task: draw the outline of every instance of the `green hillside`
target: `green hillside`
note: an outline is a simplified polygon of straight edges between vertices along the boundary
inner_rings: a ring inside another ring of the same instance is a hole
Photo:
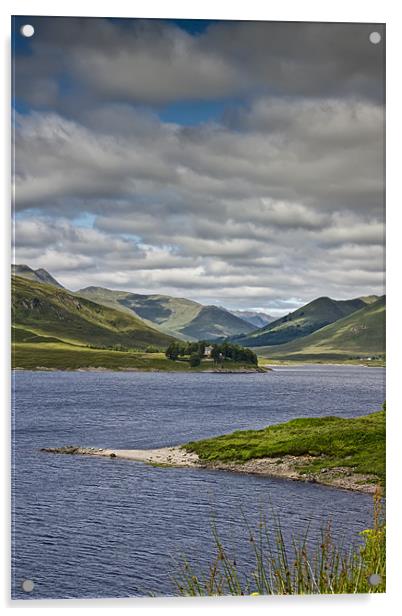
[[[312,360],[341,360],[372,356],[384,357],[385,353],[385,295],[374,302],[366,305],[359,310],[307,336],[282,345],[262,347],[258,349],[259,355],[274,359]]]
[[[180,329],[180,333],[193,338],[198,339],[213,340],[218,338],[231,336],[245,332],[252,331],[255,327],[226,310],[215,306],[203,306],[196,317],[185,326]]]
[[[270,323],[262,329],[257,330],[246,336],[239,337],[233,341],[244,346],[255,347],[274,345],[281,345],[306,336],[366,306],[370,299],[360,298],[349,300],[338,301],[325,297],[320,297],[293,312]]]
[[[225,309],[214,306],[204,306],[192,300],[161,295],[145,295],[107,289],[99,287],[88,287],[79,291],[77,295],[107,306],[138,316],[146,323],[167,334],[186,340],[195,340],[206,339],[211,340],[222,337],[234,336],[243,333],[251,332],[254,328],[251,324],[234,315]]]
[[[40,269],[34,270],[28,266],[23,264],[13,264],[11,267],[12,275],[19,276],[33,281],[52,285],[60,288],[64,288],[59,282],[44,269]]]
[[[39,283],[17,276],[13,276],[12,283],[12,322],[17,329],[22,328],[25,332],[16,334],[15,341],[21,341],[19,337],[27,335],[27,331],[35,335],[55,338],[60,341],[81,345],[91,345],[101,347],[111,347],[120,346],[130,349],[140,349],[152,345],[164,348],[171,342],[172,338],[150,327],[133,315],[124,313],[76,296],[68,291],[43,283]]]

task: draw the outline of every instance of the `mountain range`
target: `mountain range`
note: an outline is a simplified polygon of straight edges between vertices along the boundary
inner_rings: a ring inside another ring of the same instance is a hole
[[[149,345],[164,349],[173,339],[192,340],[225,340],[256,349],[259,355],[275,359],[290,358],[294,359],[336,357],[343,358],[384,354],[385,298],[373,295],[347,300],[335,300],[328,297],[321,297],[276,320],[264,313],[249,311],[229,311],[222,307],[206,306],[192,300],[155,294],[145,295],[91,286],[71,293],[44,269],[34,270],[26,265],[16,265],[12,267],[13,279],[13,310],[14,342],[51,341],[90,346],[113,348],[145,349]],[[262,327],[255,327],[262,322],[266,321]]]
[[[192,300],[154,294],[145,295],[93,286],[81,289],[73,294],[113,309],[121,311],[141,319],[144,323],[166,334],[180,339],[193,341],[202,339],[211,340],[252,332],[257,326],[247,320],[251,315],[244,319],[223,308],[215,306],[206,306]],[[13,265],[12,274],[38,282],[44,282],[51,285],[63,288],[60,283],[44,270],[34,270],[26,265]]]
[[[96,302],[140,317],[144,322],[167,334],[186,340],[211,340],[250,332],[255,329],[253,325],[245,321],[223,308],[215,306],[205,306],[189,299],[158,295],[144,295],[107,289],[100,287],[89,287],[78,290],[76,294]]]

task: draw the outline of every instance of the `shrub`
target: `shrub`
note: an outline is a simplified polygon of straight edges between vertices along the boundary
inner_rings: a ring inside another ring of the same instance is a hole
[[[159,348],[158,348],[155,346],[149,345],[151,346],[146,347],[145,352],[148,353],[158,353],[160,352]]]
[[[190,356],[189,363],[191,367],[196,367],[200,365],[201,363],[201,359],[198,353],[194,353]]]

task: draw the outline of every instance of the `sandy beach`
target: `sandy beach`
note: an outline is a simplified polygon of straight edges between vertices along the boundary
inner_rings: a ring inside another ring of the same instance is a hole
[[[86,447],[67,446],[55,448],[42,448],[41,451],[49,453],[77,455],[89,455],[101,457],[115,458],[119,458],[151,464],[173,466],[187,467],[192,466],[202,466],[197,454],[186,451],[180,447],[168,447],[156,449],[139,450],[133,449],[120,449],[98,448]]]
[[[273,477],[296,481],[301,481],[320,484],[338,488],[374,494],[376,487],[376,477],[355,473],[352,468],[343,467],[329,468],[315,474],[306,475],[301,472],[301,468],[310,460],[312,456],[284,456],[280,458],[264,458],[252,459],[242,463],[215,461],[217,462],[206,462],[200,459],[196,453],[189,452],[180,446],[176,446],[153,449],[117,449],[70,446],[50,448],[41,448],[42,452],[57,454],[96,456],[112,459],[118,458],[140,462],[156,466],[206,468],[212,470],[220,470],[241,473],[255,474],[268,477]]]

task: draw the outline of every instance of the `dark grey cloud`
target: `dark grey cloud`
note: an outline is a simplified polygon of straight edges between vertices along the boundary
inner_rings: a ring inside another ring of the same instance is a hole
[[[174,101],[225,98],[260,93],[275,95],[369,98],[378,101],[383,99],[384,44],[371,45],[368,38],[373,27],[384,36],[384,27],[380,24],[349,24],[250,22],[222,22],[213,24],[202,34],[193,37],[178,27],[166,22],[148,20],[110,21],[102,19],[68,18],[35,18],[36,37],[32,41],[33,54],[19,59],[16,73],[18,94],[34,105],[58,105],[65,109],[66,96],[70,112],[78,98],[149,104],[162,104]],[[65,88],[66,75],[69,81],[71,98]],[[50,87],[49,80],[58,85]],[[37,88],[39,79],[43,87]]]

